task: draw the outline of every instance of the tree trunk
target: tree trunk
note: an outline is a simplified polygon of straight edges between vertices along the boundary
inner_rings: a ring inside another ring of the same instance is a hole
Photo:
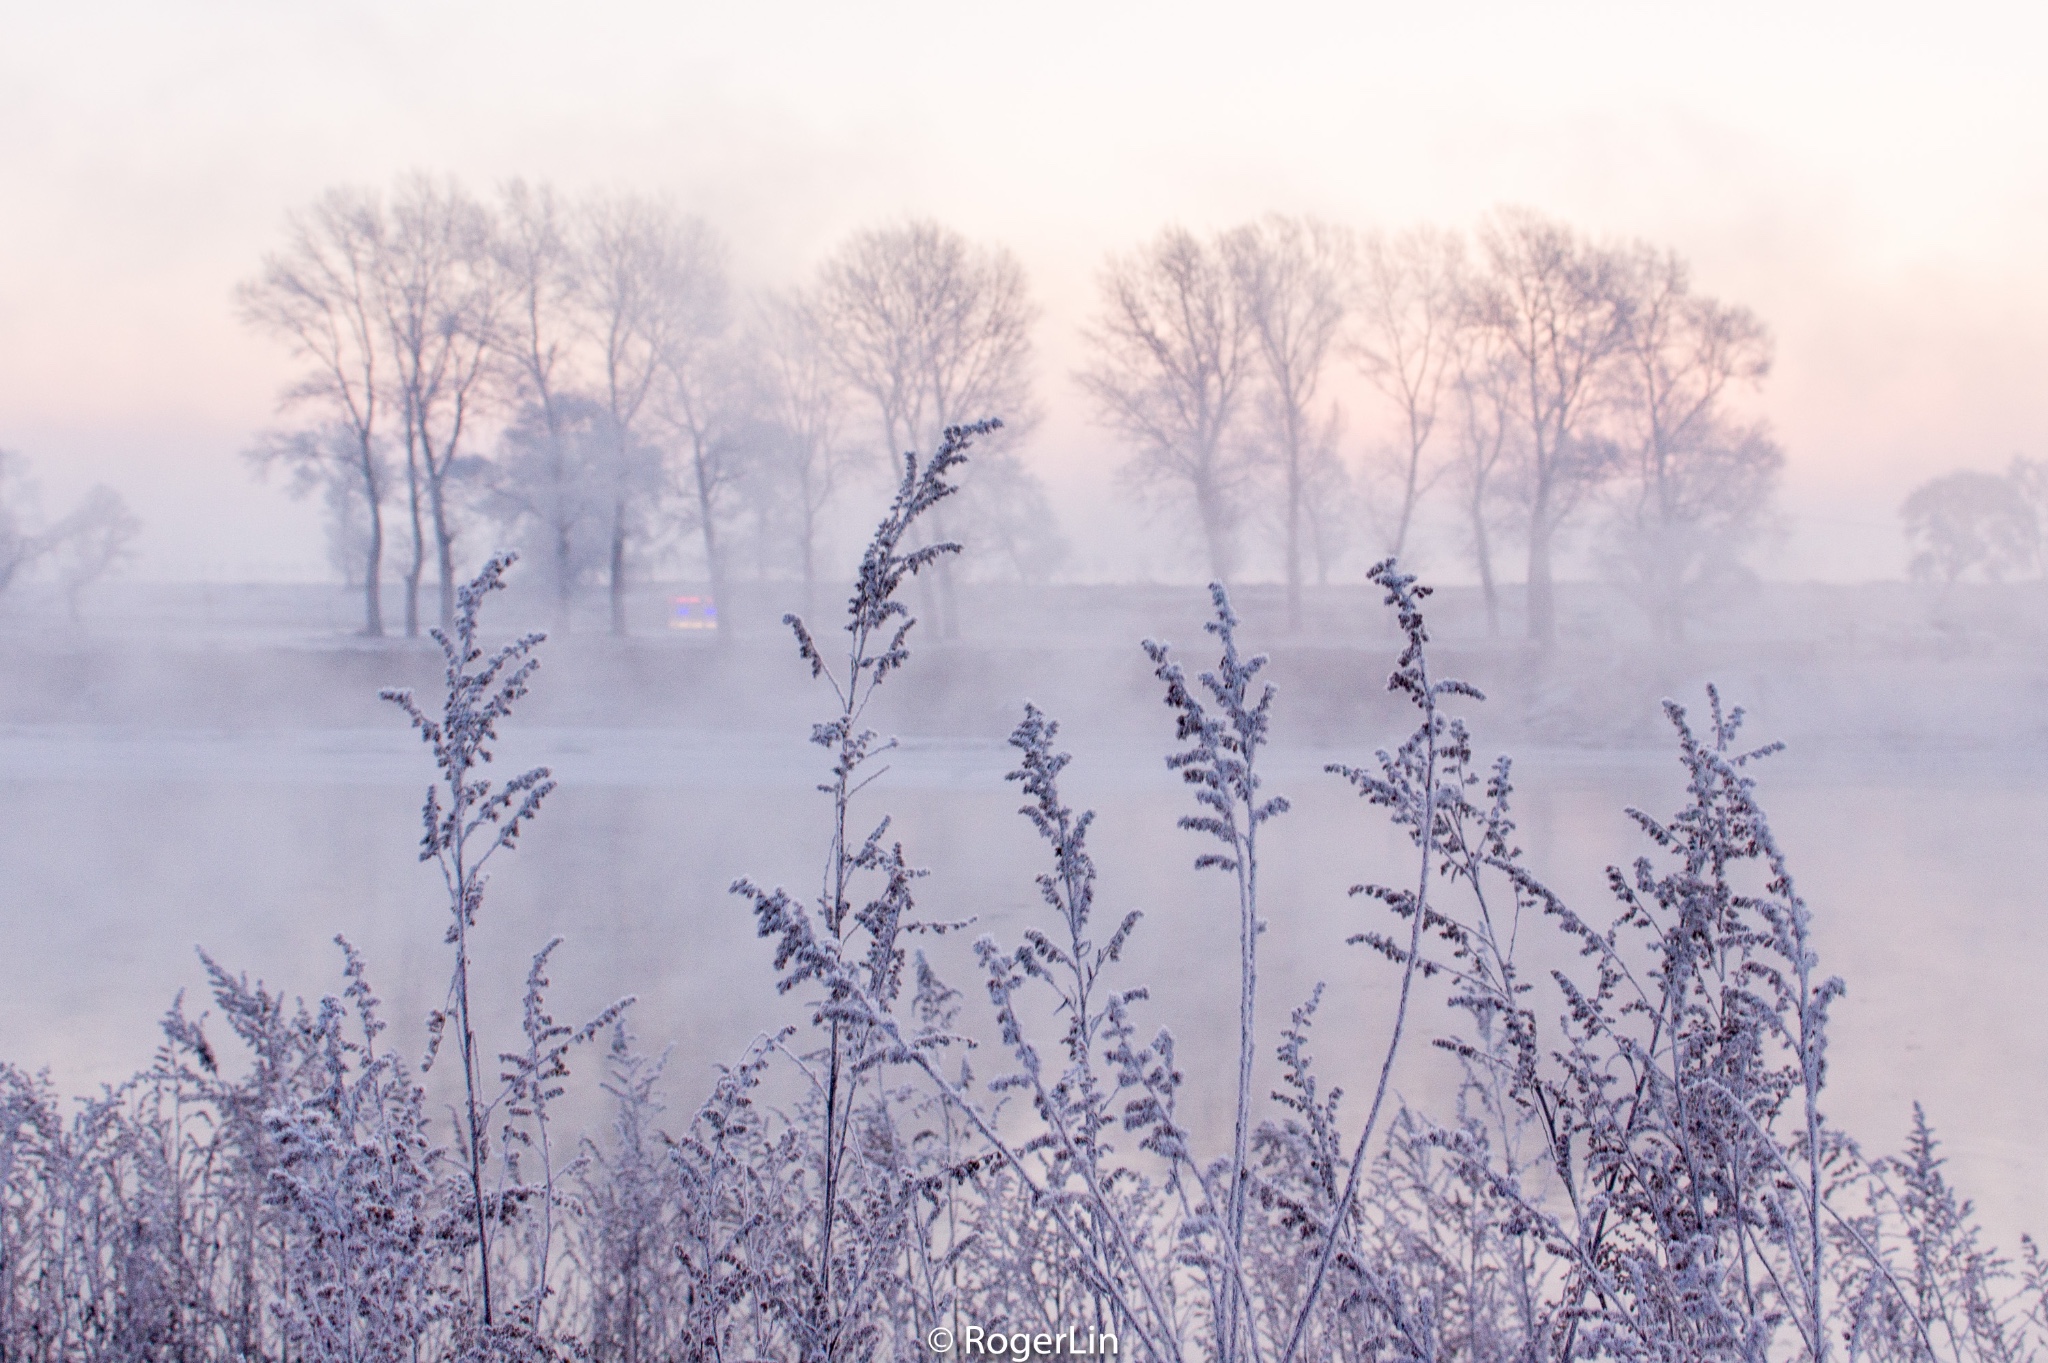
[[[563,502],[563,495],[570,482],[570,471],[564,456],[560,422],[549,391],[542,385],[541,397],[549,444],[550,473],[554,484],[553,528],[554,532],[553,554],[556,597],[556,627],[565,636],[572,629],[574,577],[571,533],[573,523]]]
[[[1295,449],[1291,450],[1288,464],[1287,513],[1285,554],[1287,628],[1290,634],[1299,634],[1303,627],[1301,540],[1302,505],[1304,494],[1300,455],[1297,440]]]
[[[1396,559],[1400,559],[1405,550],[1405,539],[1411,528],[1414,511],[1419,500],[1419,466],[1423,446],[1414,440],[1411,433],[1411,448],[1406,467],[1402,505],[1392,552]]]
[[[375,464],[369,438],[365,432],[360,443],[361,466],[370,522],[370,535],[366,555],[365,578],[365,622],[363,632],[365,637],[382,638],[384,631],[381,603],[381,581],[384,531],[381,509],[381,489],[377,481]]]
[[[570,632],[573,603],[573,572],[569,525],[558,517],[556,526],[554,547],[556,590],[556,618],[558,630],[565,635]]]
[[[1489,637],[1498,638],[1500,631],[1498,591],[1491,562],[1490,545],[1483,508],[1483,485],[1474,493],[1470,506],[1470,512],[1476,565],[1480,576],[1487,619]]]
[[[419,634],[419,592],[425,564],[425,539],[421,511],[417,455],[413,438],[408,436],[407,475],[413,552],[406,576],[405,626],[407,638],[416,638]]]
[[[815,616],[815,573],[816,511],[808,488],[804,488],[801,553],[803,580],[802,600],[804,616],[807,620]]]
[[[1675,645],[1684,642],[1686,605],[1685,595],[1688,553],[1691,542],[1683,533],[1678,510],[1674,505],[1675,495],[1669,470],[1669,460],[1662,450],[1663,441],[1660,434],[1656,467],[1658,512],[1660,521],[1660,538],[1658,564],[1664,593],[1667,643]]]
[[[444,492],[444,472],[430,478],[430,497],[436,546],[440,627],[445,631],[454,629],[456,586],[454,580],[452,545],[453,533],[447,521]]]
[[[1230,564],[1230,548],[1227,529],[1217,494],[1208,481],[1204,480],[1196,485],[1197,508],[1203,527],[1212,581],[1228,585]]]
[[[722,645],[732,639],[734,622],[727,597],[727,587],[721,550],[718,543],[712,501],[712,490],[701,452],[694,459],[701,531],[713,610],[717,612],[716,640]]]
[[[1551,556],[1552,527],[1545,498],[1539,494],[1529,522],[1529,542],[1526,586],[1527,608],[1527,638],[1545,649],[1554,644],[1556,636],[1555,606]]]
[[[370,504],[370,540],[366,555],[365,590],[365,623],[363,632],[366,637],[381,638],[384,634],[381,604],[381,582],[383,543],[383,527],[381,513],[373,488]]]
[[[609,572],[609,585],[610,626],[613,636],[624,637],[628,632],[625,606],[626,512],[625,499],[621,497],[615,501]]]

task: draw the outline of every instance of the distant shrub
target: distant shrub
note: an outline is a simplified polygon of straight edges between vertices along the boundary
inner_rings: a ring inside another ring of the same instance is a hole
[[[2018,458],[2007,475],[1962,469],[1932,479],[1915,488],[1901,506],[1900,514],[1913,554],[1909,566],[1913,578],[1951,585],[1972,572],[1989,582],[2033,571],[2041,565],[2042,536],[2040,467]]]

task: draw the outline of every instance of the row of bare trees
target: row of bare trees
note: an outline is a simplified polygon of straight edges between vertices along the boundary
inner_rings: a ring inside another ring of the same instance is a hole
[[[1102,419],[1133,447],[1127,474],[1137,488],[1192,509],[1214,578],[1228,581],[1238,567],[1245,523],[1262,501],[1278,531],[1291,625],[1299,627],[1306,559],[1324,576],[1353,516],[1338,439],[1343,415],[1333,391],[1348,380],[1365,380],[1393,411],[1395,436],[1376,461],[1384,549],[1407,552],[1423,497],[1441,484],[1453,489],[1493,628],[1498,629],[1497,540],[1503,530],[1525,547],[1529,637],[1545,644],[1556,636],[1554,582],[1561,537],[1572,520],[1595,503],[1606,511],[1605,565],[1634,588],[1666,637],[1678,637],[1693,602],[1736,566],[1735,554],[1759,526],[1784,457],[1763,426],[1735,411],[1733,396],[1760,383],[1771,367],[1771,337],[1752,312],[1697,293],[1681,257],[1648,244],[1608,245],[1528,210],[1503,209],[1483,220],[1473,240],[1436,228],[1365,234],[1310,219],[1272,217],[1206,237],[1173,227],[1103,269],[1089,361],[1079,377]]]
[[[735,287],[724,244],[708,225],[661,200],[622,192],[569,200],[547,187],[514,182],[487,204],[453,182],[413,175],[388,194],[338,188],[290,219],[285,243],[238,292],[244,318],[287,341],[301,366],[285,406],[308,421],[266,437],[256,453],[328,495],[365,594],[365,631],[383,632],[380,581],[395,537],[409,634],[430,564],[449,620],[465,518],[488,515],[548,566],[564,624],[579,581],[606,582],[613,630],[624,631],[626,586],[635,565],[693,535],[716,598],[750,544],[757,575],[799,564],[809,597],[824,516],[858,471],[995,411],[1008,423],[964,496],[929,526],[936,538],[966,536],[1026,577],[1045,573],[1064,550],[1044,490],[1016,453],[1036,421],[1031,333],[1039,315],[1016,257],[925,221],[855,233],[794,290],[748,293]],[[1237,575],[1252,522],[1274,532],[1295,628],[1311,571],[1321,581],[1366,520],[1377,551],[1409,554],[1428,496],[1445,495],[1499,630],[1498,560],[1508,544],[1526,552],[1527,633],[1544,644],[1556,636],[1555,574],[1567,529],[1599,517],[1598,558],[1674,640],[1761,527],[1784,455],[1737,399],[1769,373],[1772,340],[1753,313],[1697,292],[1681,257],[1648,244],[1607,245],[1537,213],[1509,208],[1486,217],[1472,237],[1427,226],[1391,236],[1277,215],[1205,237],[1177,227],[1106,263],[1078,384],[1130,452],[1129,484],[1187,515],[1217,581]],[[1340,399],[1363,387],[1392,422],[1365,468],[1371,510],[1359,498]],[[950,564],[935,572],[922,608],[943,635],[958,626]]]
[[[407,634],[420,630],[422,585],[432,567],[442,625],[452,620],[466,521],[482,514],[526,542],[549,571],[563,625],[578,582],[596,576],[606,583],[612,630],[625,631],[628,576],[645,557],[693,534],[715,597],[723,596],[741,538],[751,538],[761,562],[800,564],[807,597],[816,578],[821,518],[855,473],[994,408],[1019,415],[958,515],[1023,572],[1041,571],[1060,550],[1042,490],[1016,457],[1015,442],[1032,424],[1030,331],[1037,314],[1016,258],[924,221],[856,233],[799,289],[747,295],[734,286],[725,243],[706,223],[657,198],[622,192],[570,200],[549,187],[512,182],[488,203],[453,181],[412,175],[387,194],[335,188],[289,218],[284,243],[236,293],[244,320],[287,343],[299,367],[282,405],[298,424],[266,434],[253,457],[291,469],[299,492],[322,491],[340,527],[350,575],[364,584],[364,632],[383,634],[382,584],[396,539]],[[955,627],[949,577],[939,577],[933,610],[943,631]]]

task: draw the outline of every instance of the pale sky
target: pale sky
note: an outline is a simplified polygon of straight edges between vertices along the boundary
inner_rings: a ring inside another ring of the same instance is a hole
[[[2039,73],[2048,27],[2038,5],[1266,4],[667,3],[118,3],[10,4],[0,50],[0,445],[28,456],[53,506],[97,480],[119,487],[146,522],[138,577],[314,579],[327,573],[317,511],[251,479],[237,454],[273,416],[284,357],[234,321],[228,295],[276,240],[285,213],[338,182],[384,185],[404,170],[453,171],[481,193],[508,177],[665,190],[725,231],[749,280],[794,280],[850,228],[907,214],[930,215],[1020,254],[1041,303],[1041,392],[1051,412],[1028,453],[1053,483],[1084,575],[1151,570],[1113,551],[1140,514],[1110,491],[1116,447],[1092,426],[1069,381],[1099,262],[1171,222],[1214,228],[1275,209],[1392,228],[1423,219],[1466,228],[1495,203],[1527,203],[1605,237],[1645,237],[1689,256],[1701,289],[1754,308],[1778,335],[1778,366],[1760,402],[1791,456],[1783,503],[1792,533],[1766,569],[1790,577],[1896,576],[1905,560],[1893,513],[1906,490],[1930,473],[2048,453],[2041,375],[2048,364],[2048,83]]]

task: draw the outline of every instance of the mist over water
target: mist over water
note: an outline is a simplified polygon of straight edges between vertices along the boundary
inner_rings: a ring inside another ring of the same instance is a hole
[[[1547,660],[1486,636],[1473,592],[1451,588],[1432,602],[1438,671],[1472,678],[1491,698],[1468,709],[1480,754],[1512,752],[1527,865],[1584,915],[1605,916],[1603,869],[1649,851],[1621,811],[1676,809],[1682,776],[1655,705],[1666,694],[1702,713],[1706,679],[1753,713],[1747,737],[1791,744],[1759,769],[1763,801],[1816,920],[1823,969],[1848,981],[1830,1046],[1826,1112],[1869,1148],[1894,1148],[1918,1098],[1947,1142],[1954,1177],[2001,1242],[2048,1223],[2048,1192],[2035,1171],[2048,1089],[2019,1079],[2048,1067],[2048,1035],[2029,1022],[2028,1000],[2048,961],[2038,884],[2025,869],[2047,815],[2039,589],[1771,588],[1676,651],[1652,647],[1603,588],[1566,589],[1563,642]],[[405,1050],[419,1053],[422,1019],[447,988],[439,874],[415,860],[428,755],[375,689],[401,683],[432,697],[439,659],[425,644],[364,645],[325,621],[340,592],[131,592],[78,632],[13,620],[0,692],[0,825],[8,829],[0,915],[14,968],[0,1011],[7,1058],[80,1093],[147,1063],[158,1018],[181,988],[194,1014],[205,1006],[196,945],[229,968],[310,998],[339,987],[338,931],[363,950]],[[753,1036],[802,1016],[773,990],[769,948],[728,886],[738,877],[814,893],[826,824],[822,754],[803,740],[824,705],[763,600],[735,606],[725,642],[660,632],[661,597],[646,595],[629,640],[575,634],[546,643],[533,693],[505,727],[500,773],[548,764],[562,786],[516,851],[496,862],[476,940],[485,1037],[511,1037],[526,958],[554,934],[557,1014],[580,1017],[630,992],[633,1030],[651,1047],[674,1046],[666,1087],[672,1110],[686,1110]],[[1208,662],[1198,590],[967,586],[959,638],[914,637],[911,667],[871,718],[903,742],[857,812],[863,828],[883,817],[928,878],[915,887],[924,914],[973,928],[922,944],[963,998],[963,1027],[992,1040],[969,943],[983,931],[1011,943],[1038,918],[1042,848],[1020,817],[1006,735],[1029,698],[1061,721],[1069,802],[1096,809],[1101,912],[1145,911],[1123,977],[1154,988],[1143,1016],[1180,1037],[1190,1122],[1211,1140],[1228,1130],[1237,930],[1223,882],[1191,870],[1195,841],[1173,826],[1190,802],[1162,761],[1173,730],[1136,639],[1162,637],[1193,667]],[[1333,986],[1312,1046],[1332,1081],[1366,1091],[1399,971],[1346,937],[1387,920],[1348,886],[1412,874],[1409,844],[1324,768],[1400,740],[1410,721],[1384,688],[1395,645],[1368,588],[1314,593],[1305,635],[1286,637],[1275,591],[1240,590],[1247,646],[1271,653],[1280,696],[1267,782],[1295,806],[1270,829],[1261,866],[1269,921],[1260,1009],[1274,1029],[1320,979]],[[1452,1070],[1418,1043],[1396,1073],[1404,1097],[1441,1107]],[[543,611],[531,593],[492,606],[486,635],[503,638]],[[1547,925],[1527,924],[1524,941],[1539,963],[1566,951]],[[1432,988],[1418,1019],[1424,1038],[1453,1029]]]

